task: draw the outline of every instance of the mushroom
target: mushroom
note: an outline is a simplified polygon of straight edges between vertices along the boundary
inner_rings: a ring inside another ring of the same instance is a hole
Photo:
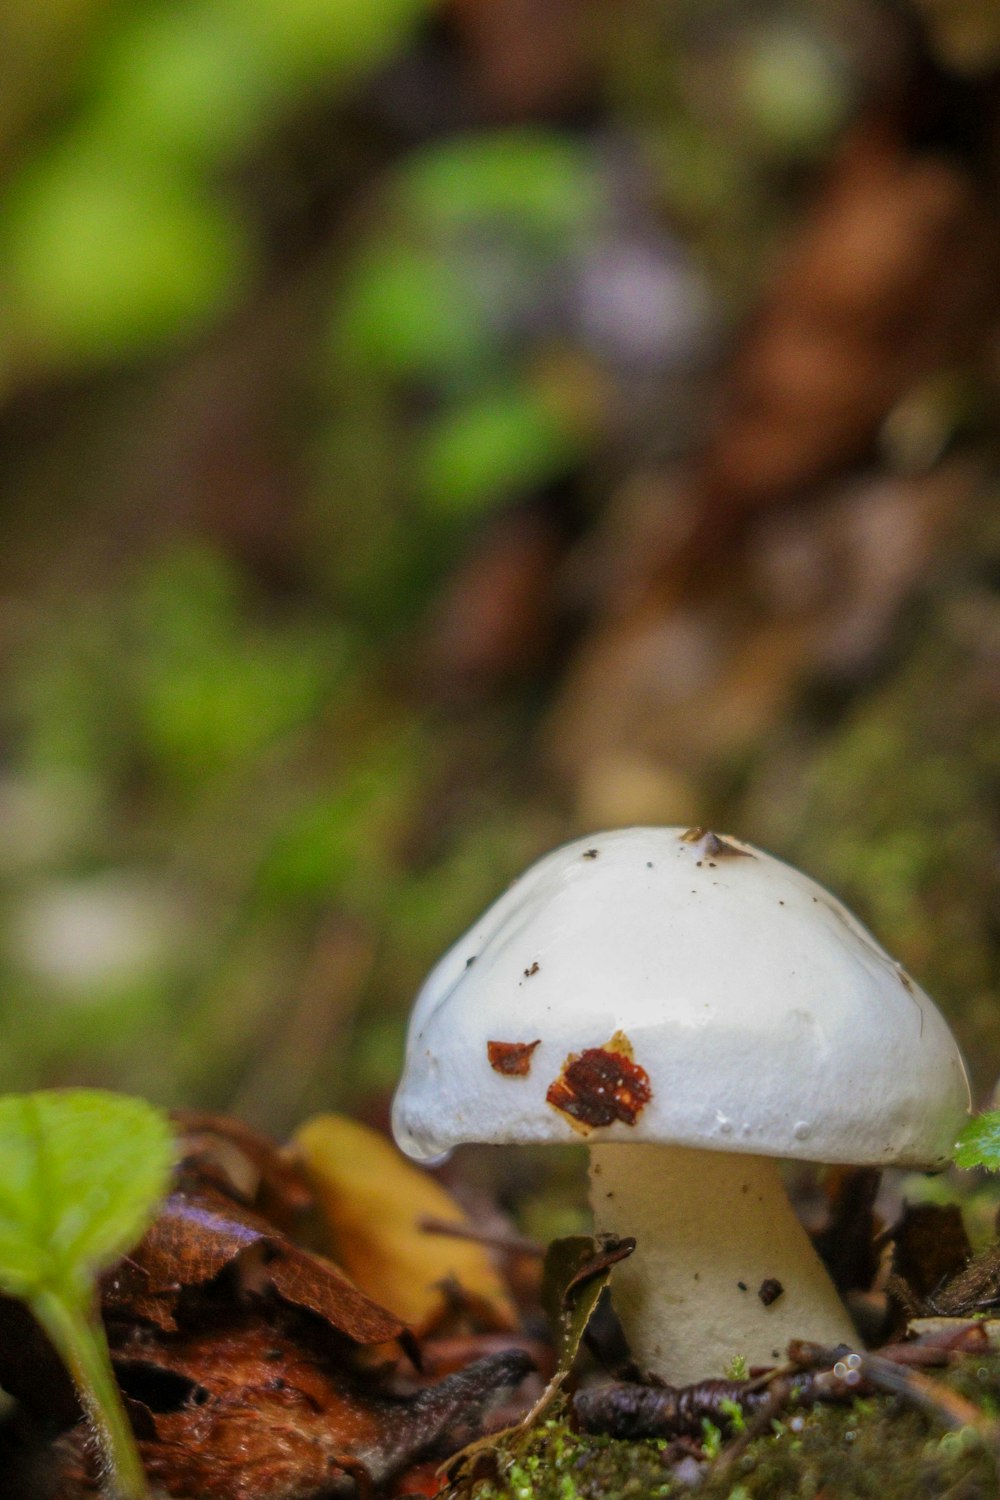
[[[700,829],[638,827],[579,838],[541,859],[513,884],[436,966],[416,1000],[393,1118],[396,1140],[413,1157],[428,1159],[462,1142],[581,1142],[590,1147],[591,1198],[596,1232],[636,1236],[637,1252],[614,1271],[612,1297],[638,1364],[680,1385],[723,1372],[737,1354],[753,1365],[774,1363],[792,1336],[834,1345],[856,1339],[850,1319],[785,1194],[778,1159],[933,1168],[945,1166],[970,1098],[958,1045],[931,1000],[840,902],[810,878],[749,844]]]

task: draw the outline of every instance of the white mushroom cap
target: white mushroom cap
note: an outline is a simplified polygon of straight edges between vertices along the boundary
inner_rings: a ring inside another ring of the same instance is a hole
[[[436,966],[418,997],[411,1022],[405,1071],[393,1105],[396,1140],[413,1156],[427,1159],[463,1142],[656,1142],[829,1162],[939,1166],[950,1158],[957,1129],[969,1106],[968,1084],[958,1047],[932,1001],[838,900],[809,878],[750,845],[697,830],[646,827],[615,830],[574,841],[541,859],[516,881]],[[615,1077],[607,1083],[612,1123],[592,1126],[547,1099],[575,1057],[597,1048],[623,1064],[630,1047],[638,1071],[639,1096],[625,1094],[615,1119]],[[490,1063],[490,1043],[520,1045],[524,1073],[509,1075]]]

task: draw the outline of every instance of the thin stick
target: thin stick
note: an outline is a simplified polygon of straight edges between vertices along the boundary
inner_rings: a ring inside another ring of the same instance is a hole
[[[524,1238],[477,1230],[466,1224],[423,1216],[418,1222],[418,1228],[427,1233],[448,1236],[479,1244],[504,1252],[542,1259],[546,1249],[537,1242]]]

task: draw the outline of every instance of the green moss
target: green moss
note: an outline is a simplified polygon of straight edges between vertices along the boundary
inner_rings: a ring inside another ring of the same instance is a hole
[[[655,1441],[618,1441],[607,1437],[575,1435],[567,1424],[564,1406],[525,1438],[499,1447],[496,1453],[496,1477],[456,1485],[451,1494],[458,1500],[595,1500],[599,1497],[632,1497],[636,1500],[671,1494],[670,1475],[662,1460],[667,1444]]]
[[[941,1420],[893,1397],[869,1397],[847,1406],[822,1406],[790,1411],[729,1464],[706,1462],[697,1491],[700,1500],[847,1500],[900,1500],[947,1495],[952,1500],[988,1500],[999,1495],[996,1456],[981,1432],[972,1426],[950,1431]],[[691,1493],[690,1485],[672,1475],[676,1454],[666,1442],[620,1440],[572,1432],[564,1404],[528,1435],[497,1447],[494,1474],[454,1485],[449,1500],[652,1500]],[[943,1379],[992,1418],[1000,1402],[1000,1358],[969,1362]],[[715,1458],[719,1445],[712,1441],[708,1451]]]

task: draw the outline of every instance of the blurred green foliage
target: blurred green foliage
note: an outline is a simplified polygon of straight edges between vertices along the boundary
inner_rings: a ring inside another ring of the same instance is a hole
[[[431,378],[446,385],[452,372],[471,369],[488,362],[490,342],[481,307],[459,268],[431,249],[403,243],[375,243],[359,258],[340,294],[335,328],[337,347],[360,376],[371,375],[401,379]]]
[[[236,300],[252,254],[241,225],[199,185],[177,174],[155,170],[101,135],[77,133],[25,168],[7,193],[3,208],[7,226],[0,251],[9,293],[13,338],[25,340],[34,359],[70,365],[120,359],[185,337]]]
[[[359,1037],[359,1065],[345,1073],[333,1049],[288,1058],[289,1124],[303,1095],[321,1103],[333,1074],[359,1097],[390,1082],[399,1060],[399,1013],[438,951],[537,846],[533,815],[488,813],[504,799],[499,787],[467,825],[464,796],[444,825],[425,822],[451,770],[428,726],[384,695],[363,637],[320,605],[268,608],[233,562],[202,543],[159,552],[85,602],[67,601],[55,611],[20,676],[20,700],[6,717],[20,750],[0,789],[6,817],[3,971],[5,1024],[16,1041],[0,1058],[0,1076],[9,1083],[128,1080],[158,1098],[221,1101],[259,1057],[281,1068],[279,1003],[287,1006],[323,945],[327,912],[361,925],[367,958],[339,995],[336,971],[320,1000],[333,1008],[334,1033],[353,1026],[359,983],[369,989],[379,1043]],[[411,840],[430,841],[436,855],[422,872],[413,868]],[[380,1031],[379,1012],[398,1018]]]
[[[538,129],[508,129],[431,146],[409,157],[383,193],[390,229],[381,223],[369,243],[361,245],[338,290],[333,327],[334,368],[342,381],[363,380],[387,390],[385,420],[398,428],[393,400],[413,388],[426,389],[434,399],[430,414],[413,436],[414,497],[433,515],[460,520],[573,471],[592,449],[597,432],[539,388],[531,369],[551,341],[567,334],[544,305],[547,288],[563,273],[572,252],[596,232],[602,212],[602,187],[593,150],[565,134]]]
[[[224,176],[313,91],[327,92],[354,80],[398,45],[428,8],[424,0],[256,0],[250,5],[231,0],[143,0],[132,6],[88,14],[92,65],[70,83],[68,118],[35,144],[1,198],[0,274],[8,292],[8,363],[71,367],[136,356],[204,328],[244,296],[260,270],[253,226],[235,210]]]
[[[409,160],[400,188],[400,205],[428,230],[438,232],[475,230],[492,223],[544,245],[578,230],[601,210],[601,193],[593,155],[586,145],[571,138],[537,129],[497,130],[484,137],[444,143]]]
[[[158,786],[191,797],[203,797],[215,778],[235,773],[311,717],[346,665],[346,641],[334,628],[321,630],[294,620],[268,626],[256,619],[245,581],[233,564],[207,547],[194,545],[167,551],[136,571],[131,589],[99,604],[83,619],[73,610],[53,621],[53,636],[41,643],[37,670],[26,677],[26,764],[30,769],[71,770],[124,783],[140,768]]]
[[[222,557],[202,549],[187,549],[159,560],[139,584],[131,622],[137,648],[134,675],[136,727],[139,747],[165,785],[176,779],[191,795],[203,796],[207,782],[250,764],[299,727],[310,722],[336,682],[349,670],[347,633],[292,620],[268,628],[255,621],[242,577]]]
[[[510,384],[450,409],[427,434],[416,455],[416,489],[428,507],[437,514],[459,516],[496,501],[512,498],[572,470],[585,454],[586,446],[570,422],[528,387],[519,388]]]

